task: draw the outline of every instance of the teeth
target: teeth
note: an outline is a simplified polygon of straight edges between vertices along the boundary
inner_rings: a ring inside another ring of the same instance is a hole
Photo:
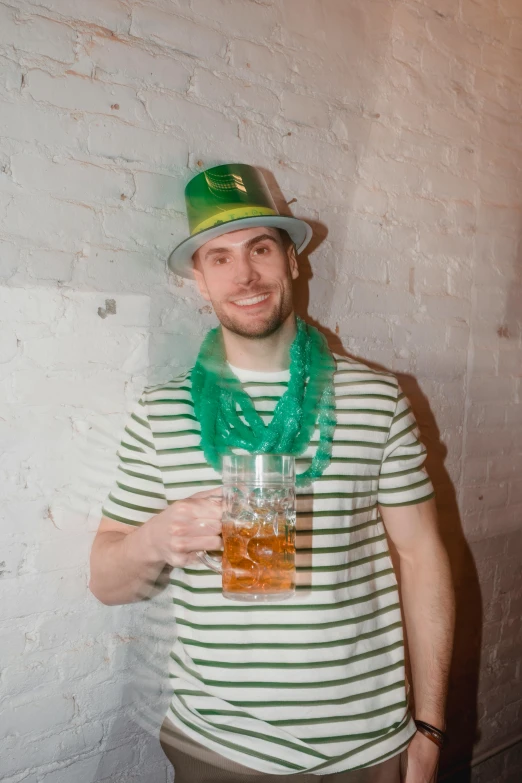
[[[247,299],[239,300],[236,301],[235,304],[242,306],[252,305],[263,301],[268,298],[269,294],[261,295]]]

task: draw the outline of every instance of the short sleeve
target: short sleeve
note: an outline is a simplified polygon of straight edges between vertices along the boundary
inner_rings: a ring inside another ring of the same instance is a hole
[[[103,506],[103,515],[117,521],[132,525],[140,525],[168,506],[161,472],[158,465],[153,435],[147,415],[145,399],[141,397],[127,421],[120,446],[117,452],[119,458],[115,483]]]
[[[385,506],[399,506],[416,504],[434,497],[433,487],[424,466],[427,451],[419,438],[419,431],[409,403],[399,386],[395,412],[391,423],[380,469],[378,493],[378,504]]]

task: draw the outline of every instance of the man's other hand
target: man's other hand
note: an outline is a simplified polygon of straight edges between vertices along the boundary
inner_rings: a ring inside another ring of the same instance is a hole
[[[440,751],[434,743],[418,731],[412,739],[408,747],[405,760],[406,762],[402,777],[402,783],[436,783]]]

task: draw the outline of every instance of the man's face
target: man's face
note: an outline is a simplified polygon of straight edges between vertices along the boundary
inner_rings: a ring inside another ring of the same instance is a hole
[[[211,240],[201,247],[194,256],[194,273],[201,295],[211,303],[219,320],[224,327],[235,334],[252,339],[265,337],[275,332],[293,312],[292,289],[292,280],[298,277],[297,261],[293,244],[286,249],[278,229],[266,227],[255,227],[231,232]]]

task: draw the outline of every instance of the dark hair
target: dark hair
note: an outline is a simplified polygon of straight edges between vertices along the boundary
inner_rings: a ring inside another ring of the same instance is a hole
[[[294,241],[291,238],[287,231],[281,228],[276,229],[279,233],[284,248],[287,250],[293,245],[297,253]]]

